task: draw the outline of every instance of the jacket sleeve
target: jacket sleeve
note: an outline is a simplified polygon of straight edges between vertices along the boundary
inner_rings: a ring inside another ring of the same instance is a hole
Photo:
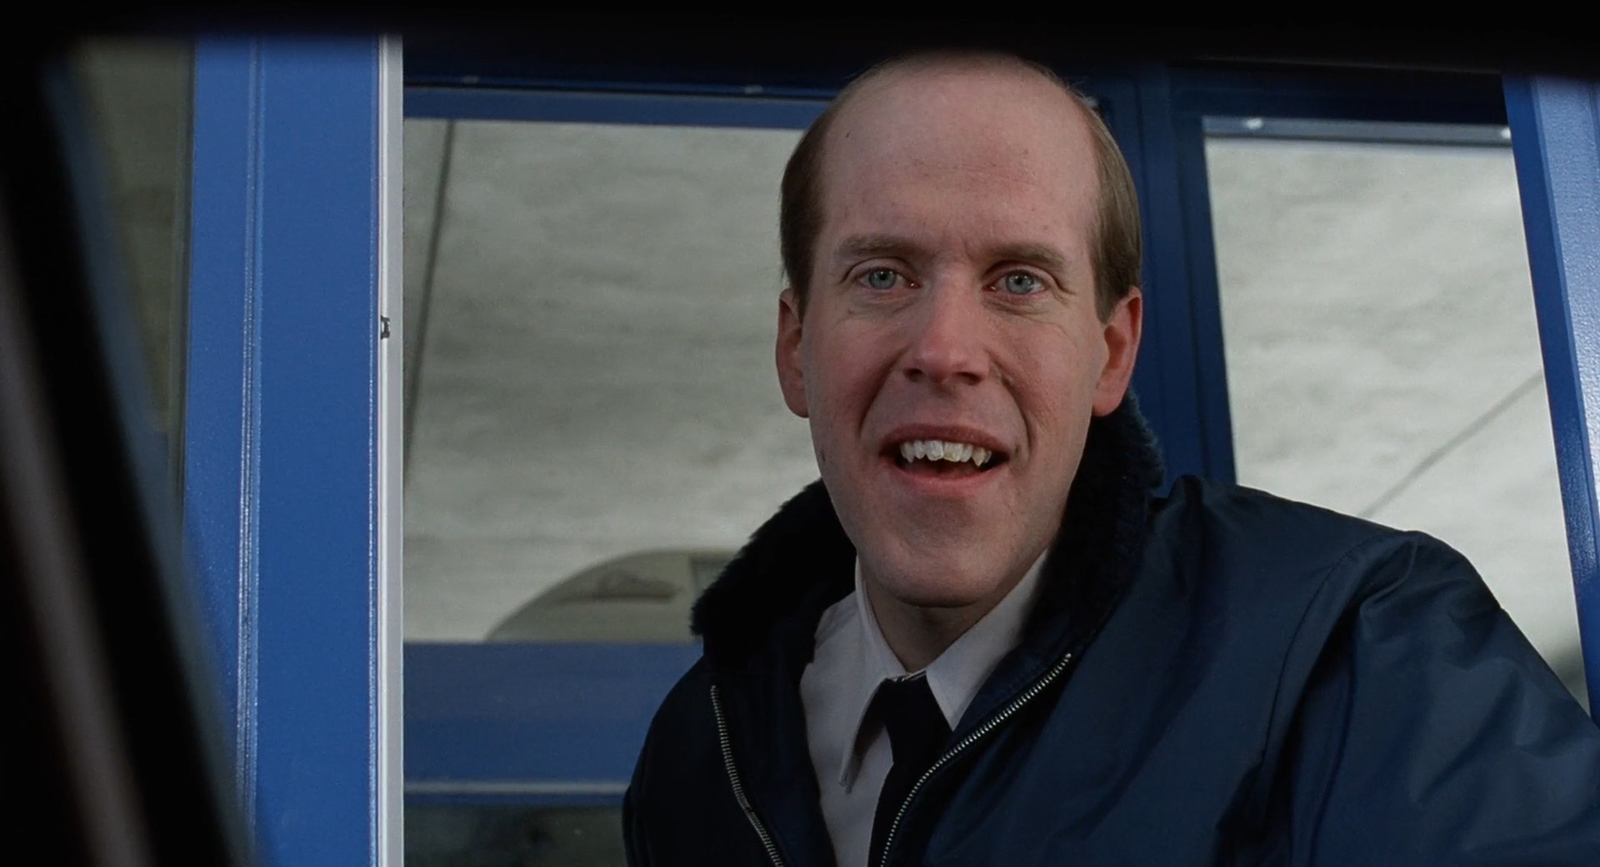
[[[1323,652],[1304,687],[1290,741],[1293,770],[1276,790],[1289,817],[1287,846],[1294,864],[1600,865],[1600,731],[1509,619],[1467,561],[1445,545],[1420,534],[1402,534],[1354,551],[1343,566],[1346,580],[1327,583],[1321,602],[1330,611]]]

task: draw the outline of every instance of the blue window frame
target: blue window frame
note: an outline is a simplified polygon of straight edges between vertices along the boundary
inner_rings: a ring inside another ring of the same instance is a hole
[[[699,644],[412,644],[406,647],[406,801],[412,804],[507,802],[532,805],[619,804],[650,719],[674,682],[700,657]]]
[[[269,856],[289,864],[393,860],[399,834],[385,834],[386,757],[398,755],[383,709],[396,695],[383,687],[398,671],[391,561],[399,541],[384,535],[398,508],[390,463],[395,385],[384,372],[401,323],[384,308],[396,178],[386,164],[398,135],[398,85],[380,40],[205,40],[197,54],[185,511],[208,616],[208,635],[229,708],[240,787]],[[1203,154],[1203,116],[1232,115],[1482,124],[1512,123],[1591,682],[1600,672],[1600,582],[1591,403],[1600,392],[1585,349],[1595,342],[1594,214],[1600,213],[1600,157],[1594,86],[1515,80],[1501,93],[1494,77],[1381,71],[1304,71],[1139,64],[1064,71],[1098,102],[1129,158],[1144,208],[1149,332],[1134,384],[1164,448],[1170,471],[1232,480],[1232,450]],[[656,701],[698,652],[694,645],[414,646],[407,648],[407,776],[414,798],[492,797],[614,803]],[[499,57],[477,62],[447,51],[414,53],[406,109],[419,116],[799,128],[852,71],[838,62],[731,69],[593,63],[580,68]],[[518,751],[517,744],[579,744],[576,752]],[[563,688],[605,677],[615,690]],[[482,701],[485,694],[524,696],[510,705]]]
[[[398,369],[385,321],[389,276],[398,269],[397,207],[398,55],[395,45],[370,40],[203,39],[196,50],[184,511],[212,662],[221,689],[241,805],[266,858],[282,864],[399,863],[398,833],[390,834],[390,763],[398,761],[398,596],[388,520],[395,439],[386,430],[398,391],[388,368]]]
[[[1543,78],[1511,77],[1505,83],[1505,99],[1511,127],[1550,406],[1592,715],[1600,709],[1600,590],[1600,505],[1597,501],[1596,445],[1600,443],[1600,316],[1600,87],[1595,83]]]

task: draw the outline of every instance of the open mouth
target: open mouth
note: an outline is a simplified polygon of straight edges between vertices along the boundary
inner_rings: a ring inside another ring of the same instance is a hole
[[[1006,456],[984,447],[962,442],[934,440],[910,440],[899,443],[891,452],[896,466],[913,474],[955,478],[971,476],[991,471],[1006,461]]]

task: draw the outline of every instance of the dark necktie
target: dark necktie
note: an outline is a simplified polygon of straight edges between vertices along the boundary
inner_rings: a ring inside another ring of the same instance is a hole
[[[950,734],[950,729],[923,674],[904,679],[888,679],[881,683],[873,699],[873,707],[889,735],[893,756],[893,764],[880,793],[874,819],[868,865],[880,864],[888,832],[917,779],[932,765]]]

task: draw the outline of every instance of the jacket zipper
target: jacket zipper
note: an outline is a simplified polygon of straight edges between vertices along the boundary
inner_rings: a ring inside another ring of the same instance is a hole
[[[774,867],[784,867],[784,862],[773,839],[753,809],[745,793],[734,759],[727,725],[720,699],[718,686],[714,683],[710,688],[710,695],[725,767],[735,798],[764,847]]]
[[[887,865],[899,829],[911,803],[930,778],[943,767],[997,728],[1050,685],[1067,667],[1075,656],[1069,651],[1048,671],[998,712],[944,753],[917,779],[902,802],[886,835],[879,867]],[[724,739],[724,754],[730,756],[726,743]],[[718,710],[719,727],[722,719]],[[712,693],[715,701],[715,686]],[[740,795],[740,804],[745,802]],[[731,757],[729,767],[732,773]],[[755,822],[753,814],[750,819]]]

